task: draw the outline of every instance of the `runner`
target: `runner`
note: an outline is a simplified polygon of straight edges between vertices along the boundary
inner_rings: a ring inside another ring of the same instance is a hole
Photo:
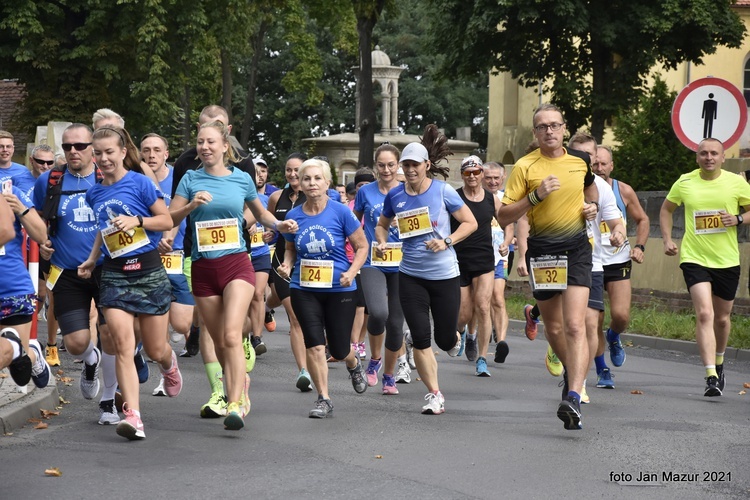
[[[397,216],[399,236],[402,241],[402,259],[399,269],[399,290],[402,309],[413,339],[415,363],[420,377],[427,388],[426,403],[422,408],[423,414],[442,414],[445,410],[444,397],[439,388],[437,362],[431,346],[432,329],[430,319],[432,315],[435,343],[451,356],[457,356],[462,347],[461,336],[456,331],[460,302],[459,268],[453,244],[463,240],[477,229],[477,224],[470,210],[450,185],[434,178],[437,174],[447,178],[449,167],[438,165],[450,152],[445,144],[448,140],[432,124],[427,126],[421,143],[409,143],[402,152],[401,164],[406,176],[406,183],[390,191],[384,200],[382,213],[375,231],[378,246],[376,251],[381,259],[385,257],[392,221]],[[455,232],[450,231],[450,214],[461,223]]]
[[[144,439],[145,435],[139,404],[139,380],[133,356],[136,347],[134,327],[134,319],[137,315],[145,350],[149,357],[158,363],[165,380],[165,390],[170,397],[178,396],[182,388],[182,379],[175,354],[170,347],[164,334],[167,327],[171,290],[157,250],[163,231],[169,230],[172,225],[162,194],[147,177],[125,169],[125,161],[129,162],[130,169],[139,164],[137,149],[123,129],[104,125],[93,134],[92,145],[97,165],[102,170],[103,182],[93,186],[86,194],[86,201],[93,209],[99,228],[90,256],[77,268],[81,279],[90,279],[103,252],[105,256],[101,271],[100,304],[115,346],[117,381],[123,397],[123,412],[126,417],[117,424],[116,432],[129,440]]]
[[[349,341],[356,307],[356,275],[366,259],[368,249],[367,242],[359,222],[346,206],[329,198],[327,191],[331,176],[330,168],[327,162],[315,158],[303,162],[298,171],[300,187],[307,198],[303,204],[289,211],[287,216],[299,222],[299,228],[295,235],[285,235],[286,249],[283,262],[276,271],[281,277],[290,280],[291,302],[303,332],[309,369],[318,394],[314,407],[309,413],[309,418],[325,418],[332,415],[333,407],[329,394],[328,366],[325,354],[326,342],[333,357],[345,361],[355,392],[364,393],[367,387],[364,370]],[[344,247],[347,237],[354,248],[355,256],[353,262],[349,264]]]

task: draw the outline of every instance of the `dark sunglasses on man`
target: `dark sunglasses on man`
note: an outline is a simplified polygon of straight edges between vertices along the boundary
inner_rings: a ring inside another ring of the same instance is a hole
[[[42,160],[35,157],[32,157],[33,161],[41,165],[47,165],[52,166],[55,162],[55,160]]]
[[[62,148],[65,152],[69,152],[73,148],[77,151],[82,151],[88,148],[92,143],[63,143]]]

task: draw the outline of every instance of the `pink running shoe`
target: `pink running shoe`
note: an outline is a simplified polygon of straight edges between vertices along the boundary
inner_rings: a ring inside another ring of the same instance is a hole
[[[396,395],[400,393],[397,388],[395,378],[391,375],[385,374],[383,375],[382,390],[383,395]]]
[[[160,369],[164,379],[164,387],[165,391],[169,397],[175,397],[180,394],[183,382],[180,370],[178,366],[176,354],[172,350],[172,367],[168,370],[163,370],[160,365]]]
[[[383,360],[375,360],[371,358],[367,367],[366,372],[367,384],[371,387],[378,385],[378,374],[383,368]]]
[[[130,440],[137,440],[144,439],[145,437],[144,427],[140,416],[140,412],[131,409],[127,407],[127,403],[123,403],[123,411],[125,418],[120,421],[115,429],[117,434]]]
[[[366,351],[366,346],[364,342],[361,342],[356,344],[356,352],[360,359],[366,359],[367,354]]]

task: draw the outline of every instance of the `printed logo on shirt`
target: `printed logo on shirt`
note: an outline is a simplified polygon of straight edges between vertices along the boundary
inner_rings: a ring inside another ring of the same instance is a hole
[[[296,240],[298,248],[305,248],[307,257],[324,258],[331,254],[335,244],[335,240],[326,227],[319,225],[314,225],[297,234]]]
[[[401,202],[399,202],[396,206],[396,208],[402,208],[405,204],[407,202],[403,201]]]
[[[85,193],[78,193],[67,196],[63,196],[60,206],[60,219],[67,221],[67,226],[76,232],[87,233],[96,230],[96,221],[93,209],[85,202]],[[69,217],[72,212],[72,219]]]

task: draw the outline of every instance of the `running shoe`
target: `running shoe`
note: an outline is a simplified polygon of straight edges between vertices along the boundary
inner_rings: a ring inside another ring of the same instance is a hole
[[[276,322],[274,316],[274,309],[270,309],[265,312],[264,325],[268,332],[274,332],[276,329]]]
[[[580,403],[575,397],[567,396],[559,405],[557,412],[558,418],[563,421],[565,430],[579,430],[583,428],[582,421],[582,416],[580,408]]]
[[[178,366],[176,354],[172,350],[172,357],[171,355],[172,364],[171,369],[165,370],[159,366],[164,380],[164,387],[166,392],[169,397],[175,397],[180,394],[183,382],[182,376]]]
[[[359,360],[354,368],[347,368],[350,374],[350,376],[354,390],[359,394],[363,393],[366,391],[368,384],[365,376],[365,372],[360,361]]]
[[[609,368],[604,368],[601,372],[597,374],[597,383],[596,387],[601,388],[614,389],[615,385],[613,381],[613,376],[611,373]]]
[[[411,370],[416,370],[416,365],[414,359],[413,341],[412,336],[410,330],[404,330],[404,341],[408,364]]]
[[[29,342],[30,350],[34,351],[36,359],[32,365],[31,378],[37,388],[46,388],[49,382],[51,371],[38,340],[32,338]]]
[[[41,311],[41,315],[42,319],[46,322],[48,322],[49,297],[49,291],[46,297],[45,295],[45,298],[43,306]]]
[[[396,383],[402,383],[409,384],[411,381],[411,370],[409,367],[407,362],[399,362],[396,375],[395,374],[395,379]]]
[[[309,413],[309,418],[314,418],[319,419],[326,418],[332,416],[333,408],[332,403],[330,399],[326,399],[321,395],[319,395],[314,407]]]
[[[158,386],[152,391],[152,395],[155,396],[163,397],[167,396],[166,389],[165,391],[164,384],[164,378],[160,376],[160,378]]]
[[[362,360],[366,359],[367,355],[366,350],[366,346],[365,342],[361,342],[356,344],[357,348],[356,346],[357,353],[360,359]]]
[[[386,374],[384,374],[383,377],[382,387],[382,391],[384,395],[395,395],[400,394],[396,386],[396,381],[394,377]]]
[[[472,340],[468,334],[465,337],[465,353],[467,360],[473,362],[477,360],[478,352],[478,344],[476,334]]]
[[[704,393],[704,397],[716,397],[722,395],[722,391],[719,387],[719,378],[715,376],[711,376],[706,378],[706,387]]]
[[[496,350],[494,360],[497,363],[504,363],[506,358],[509,353],[509,348],[508,344],[504,341],[499,341],[496,345]]]
[[[608,329],[606,334],[607,340],[609,346],[610,354],[610,358],[612,363],[615,367],[619,367],[623,365],[626,359],[626,354],[624,349],[620,341],[620,336]]]
[[[116,409],[115,410],[114,401],[113,399],[111,400],[104,400],[99,403],[100,418],[98,422],[99,425],[113,425],[118,424],[121,420]]]
[[[723,363],[718,365],[716,365],[717,376],[718,378],[718,382],[717,386],[719,390],[723,392],[723,391],[725,387],[725,379]]]
[[[80,383],[80,388],[82,396],[86,399],[94,399],[97,395],[100,389],[99,370],[101,359],[101,354],[98,348],[94,347],[94,351],[97,357],[97,361],[93,366],[86,363],[82,363],[82,367]]]
[[[47,345],[45,348],[45,356],[47,363],[51,366],[60,366],[61,363],[59,357],[58,349],[56,345]]]
[[[231,402],[227,407],[227,415],[224,420],[224,426],[225,430],[241,430],[244,426],[244,416],[243,411],[239,402]]]
[[[382,370],[383,364],[382,359],[376,360],[371,358],[368,364],[366,371],[367,384],[371,387],[376,386],[378,382],[378,373]]]
[[[562,364],[557,356],[552,349],[550,344],[548,345],[545,363],[549,373],[555,377],[559,377],[563,370]]]
[[[138,375],[139,383],[142,384],[146,383],[148,381],[150,374],[149,368],[143,356],[143,347],[142,343],[137,344],[136,352],[134,358],[135,365]]]
[[[207,403],[202,406],[200,410],[200,418],[218,418],[227,414],[227,403],[226,398],[221,392],[214,392]]]
[[[487,367],[486,359],[483,357],[479,357],[476,361],[476,376],[481,377],[490,377],[491,375]]]
[[[461,356],[463,355],[466,348],[467,336],[467,331],[468,327],[465,327],[463,331],[461,332],[460,333],[460,344],[456,344],[459,348],[457,353],[456,356]],[[451,355],[450,352],[449,350],[449,355]]]
[[[296,387],[302,392],[308,392],[312,391],[312,385],[311,378],[309,374],[305,368],[302,368],[298,374],[296,381]]]
[[[586,388],[586,380],[585,378],[582,387],[581,398],[580,400],[581,404],[588,404],[590,403],[590,399],[587,393]]]
[[[134,410],[127,408],[127,403],[123,403],[123,412],[126,417],[117,424],[116,431],[117,434],[130,440],[137,440],[145,438],[144,427],[139,412],[138,413]]]
[[[195,326],[191,326],[189,335],[186,341],[184,350],[180,353],[180,357],[190,357],[195,356],[199,353],[200,347],[200,331],[199,327]]]
[[[457,332],[456,337],[457,337],[457,341],[454,347],[447,351],[447,354],[452,357],[460,356],[463,352],[464,341],[465,337],[465,333],[461,333]]]
[[[524,307],[524,314],[526,323],[525,326],[525,333],[528,339],[533,341],[536,337],[538,332],[537,324],[539,323],[539,319],[534,319],[531,315],[532,310],[533,306],[527,303]]]
[[[244,338],[242,343],[246,365],[246,374],[252,371],[254,367],[256,359],[256,352],[249,338]]]
[[[260,336],[251,336],[251,344],[255,351],[256,355],[261,355],[267,352],[267,347]]]
[[[32,373],[32,364],[29,356],[24,350],[19,336],[16,330],[12,328],[4,328],[0,333],[0,337],[5,338],[11,342],[17,344],[20,352],[20,356],[13,360],[8,367],[11,377],[18,386],[23,387],[29,383]]]
[[[421,414],[429,414],[438,415],[444,413],[445,410],[444,405],[444,398],[441,392],[439,391],[436,393],[430,392],[423,398],[428,402],[422,408]]]

